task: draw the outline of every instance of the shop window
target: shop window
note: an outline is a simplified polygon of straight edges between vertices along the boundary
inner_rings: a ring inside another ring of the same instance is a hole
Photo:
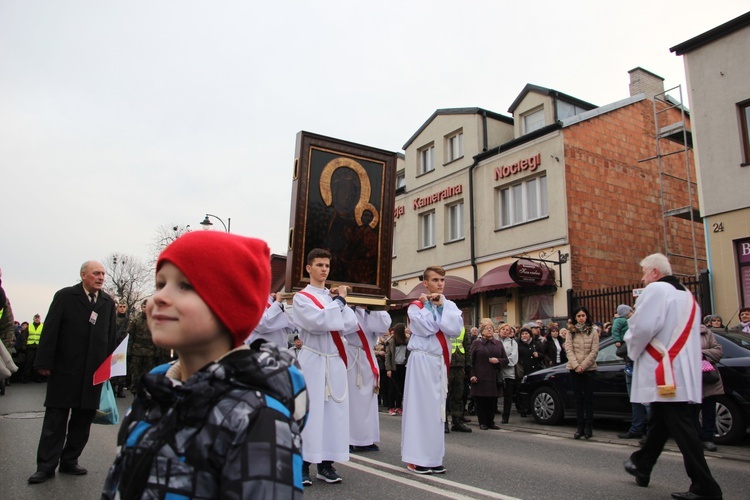
[[[488,302],[489,310],[489,317],[494,321],[492,322],[496,325],[502,322],[507,323],[507,296],[500,296],[496,297],[489,298]]]
[[[425,174],[434,170],[434,144],[431,144],[419,150],[419,175]]]
[[[447,160],[446,163],[453,161],[462,157],[463,155],[463,135],[462,130],[447,137],[446,138],[446,156]]]
[[[435,212],[433,211],[419,215],[419,250],[430,248],[435,246]]]
[[[508,186],[497,188],[497,227],[503,228],[548,216],[547,185],[546,175],[542,175]]]
[[[738,240],[735,243],[739,275],[738,278],[742,300],[742,307],[750,307],[750,238],[746,239]]]
[[[545,126],[545,122],[544,107],[539,109],[531,112],[523,116],[523,129],[522,133],[527,134],[536,130],[543,128]]]
[[[540,319],[544,320],[554,317],[554,292],[548,292],[521,296],[521,305],[523,324]]]
[[[447,216],[447,236],[446,241],[450,242],[464,239],[464,203],[463,200],[459,201],[459,202],[446,206]]]

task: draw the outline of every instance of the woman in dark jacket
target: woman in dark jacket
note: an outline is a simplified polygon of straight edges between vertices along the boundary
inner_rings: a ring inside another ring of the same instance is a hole
[[[499,429],[494,422],[495,410],[497,406],[497,398],[502,395],[502,387],[498,387],[498,374],[501,369],[508,365],[508,359],[501,341],[493,339],[494,329],[491,320],[485,318],[480,325],[480,338],[473,342],[471,348],[472,370],[472,377],[470,378],[471,390],[470,395],[475,399],[477,417],[481,430]]]
[[[526,327],[522,327],[519,331],[520,337],[518,344],[518,363],[522,368],[522,375],[528,375],[542,368],[543,358],[544,354],[538,349],[538,345],[533,341],[530,329]]]
[[[564,345],[565,340],[559,336],[559,330],[555,327],[549,329],[549,335],[544,346],[545,352],[545,360],[546,366],[553,366],[567,362],[567,357]]]
[[[389,408],[389,415],[401,415],[406,369],[406,364],[408,356],[408,351],[407,349],[408,341],[405,335],[405,324],[399,323],[393,327],[393,334],[390,339],[386,342],[385,351],[385,367],[387,376],[393,383],[391,397],[386,404]]]

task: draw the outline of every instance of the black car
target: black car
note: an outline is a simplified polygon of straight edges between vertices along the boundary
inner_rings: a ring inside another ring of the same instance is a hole
[[[739,333],[715,333],[716,340],[723,348],[724,356],[717,366],[722,378],[725,394],[717,397],[717,431],[715,442],[719,444],[731,444],[740,442],[744,438],[750,419],[750,336]],[[575,403],[568,370],[563,364],[538,371],[524,377],[519,390],[519,405],[522,414],[531,414],[539,424],[557,425],[566,417],[575,417]],[[594,417],[611,417],[628,420],[633,416],[625,382],[624,360],[616,355],[616,347],[612,338],[601,340],[596,361],[598,368],[594,376]]]

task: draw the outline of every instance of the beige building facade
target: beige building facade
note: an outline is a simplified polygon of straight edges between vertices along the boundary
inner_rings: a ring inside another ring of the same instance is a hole
[[[693,116],[693,127],[701,214],[705,220],[709,267],[712,283],[714,312],[720,314],[726,323],[733,317],[732,326],[737,324],[737,312],[740,307],[750,307],[750,83],[750,12],[671,48],[676,55],[683,56],[688,86],[688,94]]]
[[[528,83],[508,109],[511,117],[478,108],[438,109],[404,145],[404,158],[398,165],[392,276],[394,289],[408,298],[417,298],[424,267],[441,264],[449,274],[448,287],[464,313],[465,324],[476,324],[483,316],[517,325],[537,319],[563,321],[569,317],[568,291],[592,289],[636,283],[640,280],[639,259],[660,249],[662,238],[662,212],[658,197],[658,173],[654,164],[638,162],[654,149],[653,94],[643,93],[642,88],[663,89],[663,79],[638,67],[630,72],[632,96],[601,107],[551,89]],[[703,228],[698,228],[703,253]],[[609,316],[593,319],[601,322],[612,320]],[[676,234],[691,234],[677,226]]]

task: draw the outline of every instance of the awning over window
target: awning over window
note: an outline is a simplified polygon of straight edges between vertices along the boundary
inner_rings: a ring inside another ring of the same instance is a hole
[[[544,266],[540,266],[524,260],[520,260],[513,263],[495,267],[483,275],[471,288],[471,294],[473,294],[495,290],[525,286],[547,286],[555,284],[554,277],[554,271]],[[541,275],[538,283],[529,283],[522,285],[516,282],[511,275],[513,266],[518,267],[519,262],[526,266],[535,266],[539,268]]]
[[[471,293],[472,283],[466,279],[454,276],[446,276],[443,294],[448,300],[462,300],[470,298]],[[407,300],[417,300],[422,293],[428,293],[423,283],[421,282],[417,285],[416,285],[406,297]]]
[[[406,300],[406,294],[405,294],[400,290],[392,287],[390,291],[390,300],[393,301],[401,301]]]

